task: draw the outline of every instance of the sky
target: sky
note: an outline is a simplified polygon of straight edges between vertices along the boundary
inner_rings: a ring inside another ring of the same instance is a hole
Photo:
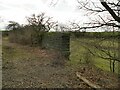
[[[47,16],[53,17],[54,20],[59,22],[62,23],[66,23],[70,21],[80,20],[83,21],[81,17],[85,16],[79,11],[77,7],[78,5],[77,1],[75,0],[0,0],[0,15],[1,19],[0,24],[0,29],[4,29],[5,27],[8,23],[8,21],[15,21],[21,24],[23,24],[27,22],[26,19],[26,17],[28,17],[32,15],[32,14],[36,14],[37,15],[41,13],[41,12],[45,12]],[[50,2],[54,1],[53,2],[53,3]]]
[[[85,15],[85,11],[79,10],[78,8],[78,4],[77,0],[0,0],[0,30],[5,29],[5,25],[6,27],[8,23],[8,21],[15,21],[21,24],[25,24],[27,23],[26,18],[27,17],[32,16],[30,15],[35,14],[37,15],[43,12],[46,13],[47,16],[53,17],[54,21],[58,21],[60,23],[67,24],[69,22],[78,22],[83,23],[88,21],[89,17]],[[91,1],[98,2],[99,2],[99,0],[93,0]],[[82,0],[80,1],[84,1],[86,0]],[[95,18],[95,16],[92,17]],[[52,2],[54,3],[51,3]]]

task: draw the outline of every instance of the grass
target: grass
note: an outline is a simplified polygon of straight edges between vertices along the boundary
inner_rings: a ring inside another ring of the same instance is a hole
[[[110,67],[109,69],[110,66],[109,63],[111,63],[107,60],[102,59],[100,58],[96,58],[98,59],[94,60],[95,65],[100,68],[107,71],[110,71]],[[116,62],[115,65],[115,72],[118,73],[118,62]]]
[[[75,65],[81,62],[83,58],[82,59],[83,55],[82,55],[85,51],[85,49],[81,46],[79,44],[77,41],[78,40],[71,40],[70,47],[70,52],[71,52],[70,56],[70,60],[71,64]]]
[[[79,39],[81,38],[77,39],[79,38],[74,39],[76,38],[72,38],[70,44],[71,55],[70,56],[70,63],[73,65],[81,64],[82,63],[87,63],[85,62],[93,64],[99,68],[100,68],[106,71],[110,71],[110,67],[109,62],[110,64],[109,60],[107,60],[97,57],[89,55],[89,54],[85,48],[82,46],[85,45],[81,42],[86,42],[91,44],[92,42],[94,45],[94,39],[84,38]],[[102,42],[102,45],[106,47],[109,47],[112,40],[106,40]],[[118,67],[119,63],[117,61],[115,64],[115,72],[118,73]],[[115,45],[116,46],[112,47],[109,48],[114,48],[112,49],[117,48],[118,48],[118,44],[116,39],[115,44]],[[92,48],[91,47],[91,46],[88,45],[88,47]]]

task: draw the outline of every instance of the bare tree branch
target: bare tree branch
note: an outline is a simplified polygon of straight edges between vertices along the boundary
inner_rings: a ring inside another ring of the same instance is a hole
[[[108,6],[106,2],[103,2],[103,0],[100,0],[101,4],[107,9],[105,10],[109,10],[108,11],[115,20],[116,21],[120,23],[120,17],[118,17],[112,9]]]

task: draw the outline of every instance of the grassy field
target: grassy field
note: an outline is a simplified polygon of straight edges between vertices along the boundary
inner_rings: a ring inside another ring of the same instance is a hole
[[[106,60],[92,55],[84,48],[85,44],[86,43],[87,43],[87,47],[92,48],[94,47],[90,46],[93,44],[94,46],[94,43],[95,39],[85,38],[71,38],[70,47],[71,50],[70,61],[71,64],[76,65],[84,63],[90,63],[104,70],[109,71],[110,71],[110,67],[109,62],[110,64],[109,60]],[[114,45],[112,45],[113,43],[111,45],[111,43],[113,40],[114,39],[109,39],[111,40],[103,40],[105,41],[101,42],[102,46],[106,47],[110,47],[108,48],[113,49],[113,53],[114,52],[118,53],[114,50],[119,49],[118,48],[118,42],[119,41],[115,40],[114,41]],[[118,73],[118,64],[120,63],[116,62],[115,65],[115,72]],[[96,41],[98,40],[99,43],[99,40],[100,39],[96,39]]]

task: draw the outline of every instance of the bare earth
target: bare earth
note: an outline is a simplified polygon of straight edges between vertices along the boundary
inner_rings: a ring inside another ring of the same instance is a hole
[[[66,66],[67,67],[56,65],[57,66],[53,66],[54,59],[57,59],[55,55],[55,53],[45,50],[42,50],[37,47],[32,47],[20,45],[19,44],[9,43],[6,38],[6,40],[3,41],[3,88],[60,88],[73,87],[77,87],[84,88],[88,87],[87,85],[78,79],[77,78],[74,70]]]
[[[80,67],[76,68],[71,67],[73,66],[67,65],[60,65],[54,62],[57,61],[62,64],[63,62],[58,60],[60,60],[60,57],[57,57],[55,52],[50,51],[41,49],[38,47],[31,47],[17,44],[8,42],[8,39],[6,38],[4,39],[3,40],[3,44],[2,48],[3,50],[2,54],[3,54],[2,58],[3,62],[3,69],[2,67],[3,73],[3,80],[2,84],[3,88],[90,88],[89,86],[82,81],[78,79],[76,75],[76,71],[77,71],[81,72],[83,76],[84,76],[95,83],[100,85],[103,87],[117,87],[117,79],[115,75],[109,74],[109,73],[104,75],[104,72],[99,70],[99,71],[95,69],[85,66],[81,68]],[[113,81],[114,79],[114,83]]]

